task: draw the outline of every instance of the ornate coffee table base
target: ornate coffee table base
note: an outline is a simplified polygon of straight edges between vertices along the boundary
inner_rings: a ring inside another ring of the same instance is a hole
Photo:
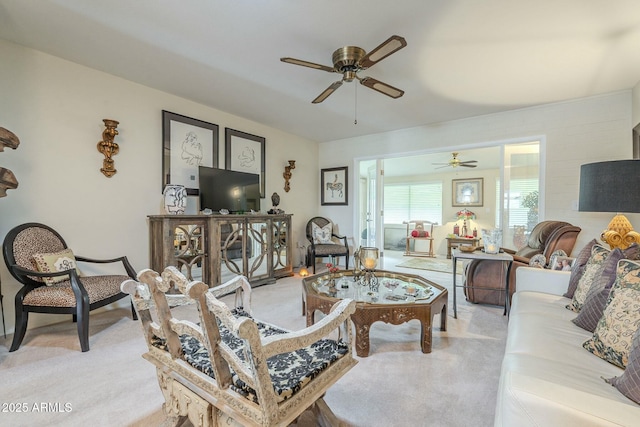
[[[356,354],[360,357],[368,357],[370,348],[369,332],[372,324],[379,321],[395,325],[399,325],[417,318],[421,324],[421,349],[423,353],[430,353],[432,349],[432,329],[433,319],[436,314],[441,314],[440,331],[446,331],[448,294],[446,289],[430,303],[394,304],[377,304],[358,302],[355,313],[350,316],[355,326],[355,338]],[[309,292],[303,292],[303,299],[306,303],[306,320],[307,326],[313,325],[315,321],[315,311],[317,310],[327,315],[336,300]]]

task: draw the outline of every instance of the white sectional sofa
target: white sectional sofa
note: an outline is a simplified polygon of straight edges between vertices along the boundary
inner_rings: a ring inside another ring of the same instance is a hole
[[[640,426],[640,407],[602,379],[621,375],[623,370],[601,359],[583,348],[581,344],[594,335],[570,322],[577,314],[564,308],[571,300],[562,296],[567,290],[570,273],[525,267],[517,269],[517,289],[514,295],[509,318],[508,335],[501,373],[496,411],[495,426]]]

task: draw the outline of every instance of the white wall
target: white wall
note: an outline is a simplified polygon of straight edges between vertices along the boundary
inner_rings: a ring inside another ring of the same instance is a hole
[[[637,126],[640,122],[640,80],[633,89],[632,94],[632,126]]]
[[[583,228],[576,245],[579,249],[591,238],[599,236],[613,215],[608,213],[583,213],[572,209],[572,202],[578,199],[580,165],[596,161],[626,159],[632,156],[631,132],[632,126],[632,90],[611,94],[511,111],[367,136],[329,142],[321,144],[319,163],[321,168],[348,165],[352,171],[357,159],[392,156],[402,153],[408,154],[428,150],[448,151],[508,140],[542,140],[542,160],[545,210],[541,214],[541,219],[565,220]],[[351,208],[332,206],[325,206],[320,210],[340,224],[341,232],[352,235],[355,229],[353,212]],[[631,222],[640,230],[640,214],[628,215]],[[354,206],[355,194],[349,193],[349,206]],[[350,182],[354,182],[355,173],[351,172]],[[630,189],[635,190],[635,184],[630,183]]]
[[[281,197],[280,208],[293,215],[293,242],[304,241],[304,226],[309,218],[317,213],[319,194],[317,155],[318,144],[278,130],[48,55],[0,40],[0,126],[14,132],[21,140],[19,149],[0,152],[0,165],[14,171],[20,186],[0,200],[0,236],[4,236],[12,227],[31,220],[48,224],[61,233],[74,252],[94,258],[113,257],[126,254],[136,270],[148,267],[148,236],[146,215],[161,213],[162,109],[220,125],[219,141],[224,145],[224,128],[228,127],[266,137],[266,199],[261,200],[263,212],[271,207],[270,195],[277,191]],[[116,138],[121,150],[114,158],[117,174],[108,179],[99,171],[104,157],[95,146],[102,138],[104,117],[120,121]],[[13,297],[20,287],[7,271],[4,263],[0,263],[0,273],[8,333],[13,330]],[[296,160],[289,194],[284,191],[283,172],[289,158]],[[29,327],[64,319],[60,316],[31,315]],[[298,251],[294,249],[294,266],[298,263]]]

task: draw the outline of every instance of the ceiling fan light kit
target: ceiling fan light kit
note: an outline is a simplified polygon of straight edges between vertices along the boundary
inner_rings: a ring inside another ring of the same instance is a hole
[[[281,58],[281,61],[287,63],[325,71],[338,73],[343,75],[341,80],[333,83],[311,102],[315,104],[322,102],[343,84],[341,82],[350,82],[357,79],[362,85],[395,99],[403,96],[404,91],[370,77],[359,77],[357,73],[370,67],[406,46],[407,44],[404,38],[396,35],[391,36],[391,37],[367,54],[365,50],[359,47],[353,46],[346,46],[335,50],[332,56],[333,67],[288,57]]]

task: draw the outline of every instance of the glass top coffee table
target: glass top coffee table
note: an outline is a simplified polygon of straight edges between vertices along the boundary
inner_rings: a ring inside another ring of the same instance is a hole
[[[341,299],[350,298],[357,301],[356,310],[351,317],[355,327],[356,338],[355,342],[357,356],[367,357],[369,353],[369,331],[372,324],[377,321],[398,325],[417,318],[421,324],[421,348],[423,353],[430,353],[432,346],[432,326],[434,315],[440,314],[440,331],[446,331],[448,292],[445,288],[420,276],[381,270],[375,270],[374,274],[378,285],[377,289],[362,284],[362,280],[355,280],[353,271],[341,271],[337,273],[325,273],[303,278],[303,312],[306,316],[307,326],[314,324],[316,310],[328,315],[332,306]]]

